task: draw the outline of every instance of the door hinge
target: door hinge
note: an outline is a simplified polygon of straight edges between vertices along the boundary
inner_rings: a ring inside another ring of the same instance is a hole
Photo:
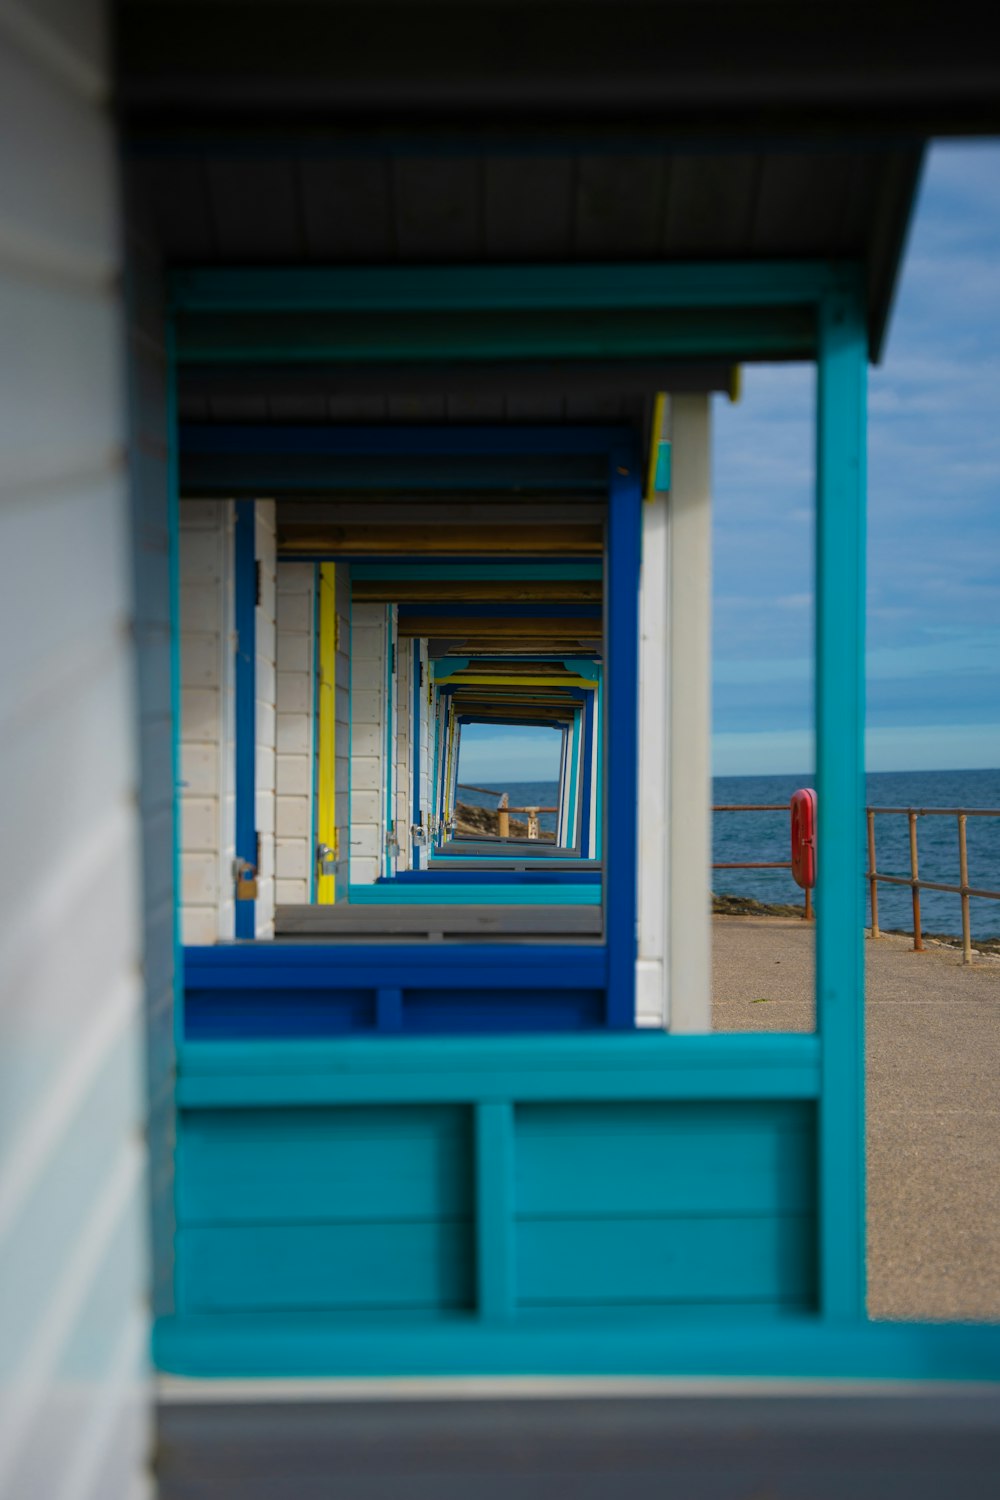
[[[257,608],[262,605],[262,564],[258,559],[255,563],[255,600]]]

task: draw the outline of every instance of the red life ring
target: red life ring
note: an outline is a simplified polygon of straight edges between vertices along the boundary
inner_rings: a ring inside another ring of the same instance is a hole
[[[817,862],[816,853],[816,815],[817,803],[816,792],[810,788],[803,788],[796,791],[792,796],[790,804],[791,820],[791,858],[793,878],[801,889],[811,889],[815,887]]]

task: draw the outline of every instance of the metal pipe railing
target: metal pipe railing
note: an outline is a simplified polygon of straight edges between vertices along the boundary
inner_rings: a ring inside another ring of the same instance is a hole
[[[789,804],[721,804],[713,805],[712,812],[782,812],[789,815]],[[791,859],[787,861],[739,862],[713,862],[712,869],[792,869]],[[813,914],[811,889],[806,888],[804,892],[803,920],[811,920]]]
[[[972,963],[972,949],[970,897],[1000,900],[1000,892],[969,886],[967,838],[967,821],[969,817],[1000,817],[1000,809],[870,807],[866,811],[867,824],[868,868],[866,875],[869,884],[872,938],[879,938],[878,883],[910,886],[912,893],[913,917],[913,951],[923,951],[920,899],[920,890],[925,889],[957,894],[961,897],[962,941],[963,963]],[[960,884],[954,884],[921,879],[919,873],[918,819],[927,816],[947,816],[956,818],[957,823]],[[877,871],[875,820],[876,815],[900,815],[908,818],[910,862],[910,876],[884,874]]]
[[[879,921],[878,884],[883,883],[910,887],[912,895],[913,951],[923,951],[920,892],[925,889],[960,895],[961,906],[963,963],[972,963],[972,949],[970,897],[1000,900],[1000,892],[969,885],[967,837],[967,820],[971,817],[1000,817],[1000,809],[873,807],[866,808],[868,867],[866,878],[869,885],[871,912],[871,934],[874,939],[881,936]],[[927,816],[948,816],[957,819],[959,866],[959,885],[922,879],[919,870],[918,818]],[[908,876],[885,874],[877,870],[876,856],[875,817],[881,815],[906,815],[908,822],[910,872]],[[715,804],[712,812],[789,812],[787,804]],[[714,862],[712,869],[791,869],[791,861]],[[812,914],[811,890],[806,889],[803,916],[808,919]]]

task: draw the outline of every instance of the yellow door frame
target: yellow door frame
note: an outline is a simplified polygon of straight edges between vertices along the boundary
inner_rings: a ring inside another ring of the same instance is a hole
[[[317,727],[316,851],[317,868],[315,901],[319,904],[334,904],[336,899],[336,875],[323,872],[325,866],[337,861],[339,854],[336,815],[336,666],[338,638],[335,579],[336,567],[335,563],[320,563],[318,569],[317,581],[318,595]],[[321,860],[319,852],[323,845],[329,853]]]

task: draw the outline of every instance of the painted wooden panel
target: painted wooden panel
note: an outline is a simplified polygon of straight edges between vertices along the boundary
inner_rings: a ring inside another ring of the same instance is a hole
[[[472,1192],[469,1112],[457,1106],[421,1107],[349,1107],[338,1109],[191,1111],[183,1113],[179,1148],[182,1166],[179,1175],[178,1213],[185,1226],[271,1223],[356,1222],[363,1220],[422,1220],[469,1217]]]
[[[185,1036],[190,1040],[213,1040],[237,1035],[257,1038],[288,1037],[330,1037],[368,1028],[372,1023],[375,989],[347,988],[328,993],[303,991],[292,981],[268,990],[243,992],[236,1002],[220,991],[188,989],[185,996]]]
[[[323,989],[305,988],[291,976],[269,988],[256,988],[240,991],[192,988],[187,991],[185,1033],[189,1040],[326,1038],[373,1031],[445,1036],[461,1032],[487,1034],[560,1032],[598,1029],[603,1023],[605,999],[604,989],[580,987],[542,988],[443,988],[433,983],[422,989],[402,989],[398,1017],[388,1026],[377,1005],[377,986],[390,976],[382,966],[368,965],[367,984]]]
[[[403,1029],[416,1035],[447,1035],[463,1029],[491,1035],[514,1032],[535,1033],[593,1030],[603,1026],[606,1010],[604,989],[566,988],[561,990],[528,987],[523,989],[419,990],[404,992]]]
[[[804,1307],[815,1303],[815,1222],[808,1216],[769,1217],[707,1216],[684,1215],[673,1218],[638,1218],[538,1220],[520,1221],[517,1227],[517,1280],[520,1303],[525,1306],[704,1304],[764,1303]]]
[[[516,1192],[518,1289],[524,1305],[735,1302],[811,1305],[815,1299],[815,1131],[812,1107],[793,1103],[688,1103],[615,1103],[596,1111],[591,1105],[523,1106],[517,1110]]]
[[[815,1208],[812,1170],[815,1148],[815,1119],[810,1105],[776,1101],[745,1104],[620,1103],[596,1113],[586,1106],[522,1105],[517,1110],[518,1163],[517,1212],[526,1217],[706,1213],[748,1214],[811,1213]]]
[[[184,1312],[304,1309],[344,1310],[459,1309],[472,1305],[471,1225],[455,1221],[446,1223],[391,1222],[306,1226],[294,1225],[180,1229],[178,1236],[179,1279],[178,1302]]]

